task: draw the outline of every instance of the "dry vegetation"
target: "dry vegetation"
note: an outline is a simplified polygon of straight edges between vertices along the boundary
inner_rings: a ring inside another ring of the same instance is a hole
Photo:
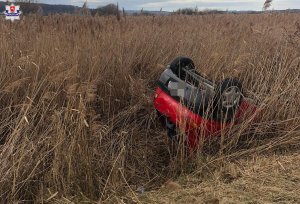
[[[300,139],[300,18],[299,14],[262,14],[260,15],[226,15],[147,17],[128,17],[119,21],[112,17],[76,17],[72,16],[26,17],[21,21],[13,23],[0,19],[1,36],[0,53],[0,140],[0,194],[2,202],[32,201],[39,202],[43,201],[60,203],[85,201],[138,202],[139,196],[133,192],[142,185],[146,190],[156,189],[169,179],[190,173],[200,180],[207,179],[226,168],[233,162],[249,158],[256,154],[258,161],[262,154],[283,153],[288,150],[295,153],[297,158]],[[152,107],[153,92],[156,80],[166,64],[179,54],[192,57],[200,72],[217,81],[227,76],[236,76],[240,78],[249,95],[254,95],[260,102],[261,114],[256,124],[244,123],[223,134],[220,141],[208,142],[193,159],[181,157],[180,162],[172,159],[168,151],[165,131],[156,123],[155,112]],[[260,178],[262,171],[257,171],[251,176]]]
[[[213,171],[209,177],[205,178],[194,177],[195,175],[188,175],[177,178],[177,182],[168,181],[160,190],[149,192],[139,197],[143,203],[182,203],[191,204],[206,203],[206,204],[231,203],[299,203],[300,199],[300,193],[299,189],[300,175],[299,169],[300,165],[300,160],[299,153],[295,154],[279,155],[258,155],[254,155],[245,159],[241,159],[237,161],[227,163],[217,171]]]

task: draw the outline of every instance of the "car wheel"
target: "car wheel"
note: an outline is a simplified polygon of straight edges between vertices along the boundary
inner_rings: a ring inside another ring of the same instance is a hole
[[[157,110],[156,109],[156,114],[159,122],[161,125],[161,126],[165,128],[166,126],[166,117]]]
[[[166,124],[168,137],[168,146],[169,152],[171,157],[176,157],[181,158],[186,155],[189,149],[188,142],[185,134],[184,133],[180,133],[179,129],[176,126],[176,125],[171,122],[167,119],[166,120]]]
[[[232,78],[227,78],[222,81],[221,81],[217,87],[215,94],[215,101],[217,109],[218,118],[222,120],[223,121],[230,121],[234,119],[234,116],[238,108],[242,101],[243,94],[242,93],[242,86],[238,79]]]
[[[181,80],[185,80],[186,73],[181,69],[184,68],[190,70],[194,70],[195,68],[194,62],[189,58],[185,57],[176,57],[178,58],[174,59],[170,65],[170,68],[174,74],[178,76]]]

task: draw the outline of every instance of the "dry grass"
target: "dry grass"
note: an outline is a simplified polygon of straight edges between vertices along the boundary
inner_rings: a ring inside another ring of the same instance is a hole
[[[140,186],[150,189],[156,188],[170,178],[176,175],[178,164],[171,162],[167,148],[165,131],[156,124],[155,113],[152,107],[153,90],[157,79],[166,64],[179,55],[185,55],[193,58],[200,71],[216,81],[228,76],[236,76],[240,78],[249,95],[253,95],[262,103],[260,119],[254,124],[246,121],[239,126],[223,133],[221,141],[208,142],[191,165],[182,169],[205,175],[208,169],[219,169],[221,161],[232,160],[259,152],[270,151],[275,148],[298,148],[300,140],[300,77],[299,73],[300,61],[300,17],[296,14],[262,14],[260,15],[213,15],[189,17],[185,16],[154,17],[128,17],[119,22],[116,18],[60,16],[40,17],[26,17],[20,22],[9,23],[1,19],[0,24],[1,33],[0,56],[0,122],[1,145],[0,150],[0,193],[2,202],[33,201],[65,202],[110,200],[129,192],[131,198],[136,198],[133,192]]]
[[[228,203],[299,203],[300,199],[299,185],[300,177],[299,167],[300,167],[299,153],[297,154],[291,154],[283,156],[279,155],[275,156],[265,155],[255,155],[245,160],[242,159],[237,162],[227,162],[225,166],[214,172],[208,177],[201,179],[189,176],[184,176],[178,179],[177,188],[172,188],[167,185],[163,186],[160,190],[148,192],[138,198],[142,203],[205,203],[209,204]]]

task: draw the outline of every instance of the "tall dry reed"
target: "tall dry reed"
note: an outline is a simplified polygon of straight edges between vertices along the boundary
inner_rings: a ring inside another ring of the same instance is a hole
[[[277,147],[299,147],[300,133],[299,125],[300,119],[300,82],[299,77],[300,56],[299,15],[286,13],[273,15],[224,15],[149,17],[128,17],[119,21],[114,17],[78,17],[65,15],[42,17],[26,16],[22,21],[12,23],[1,20],[0,69],[0,125],[0,196],[2,202],[32,201],[36,202],[62,200],[84,201],[113,199],[114,195],[128,195],[134,199],[133,193],[140,185],[151,190],[176,173],[177,166],[172,165],[168,151],[165,131],[156,122],[155,112],[152,106],[153,91],[157,80],[165,65],[178,55],[184,55],[193,58],[200,72],[217,81],[229,76],[235,76],[240,78],[248,95],[252,96],[259,101],[261,113],[258,120],[254,123],[247,120],[238,126],[222,133],[223,140],[214,142],[207,141],[201,150],[201,157],[209,157],[213,161],[247,155]],[[199,161],[194,161],[196,172],[202,172],[203,166]]]

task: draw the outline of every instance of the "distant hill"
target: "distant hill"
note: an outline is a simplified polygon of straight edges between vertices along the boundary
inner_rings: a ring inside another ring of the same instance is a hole
[[[34,4],[30,4],[32,5],[21,3],[16,3],[21,6],[20,7],[21,11],[26,14],[26,13],[30,13],[29,9],[28,11],[28,7],[33,8],[34,11],[40,7],[42,9],[43,13],[43,15],[56,14],[68,13],[72,14],[76,12],[75,11],[79,9],[80,7],[69,5],[53,5],[40,3]],[[3,12],[6,4],[8,3],[1,1],[0,1],[0,12]]]
[[[69,5],[58,5],[42,4],[38,4],[43,10],[44,15],[59,13],[68,13],[72,14],[73,13],[80,8],[80,7]]]
[[[67,5],[54,5],[50,4],[38,3],[34,4],[18,3],[21,7],[21,11],[25,14],[32,12],[42,11],[43,15],[56,14],[61,14],[65,13],[74,14],[78,14],[78,12],[81,8],[77,6]],[[166,16],[172,14],[172,12],[162,11],[147,11],[143,10],[143,15],[155,15]],[[263,12],[261,11],[220,11],[217,13],[224,13],[243,14],[257,14]],[[104,11],[108,9],[106,7],[113,5],[111,4],[95,9],[89,9],[93,15],[96,11],[100,11],[100,14],[106,15]],[[300,9],[289,9],[287,10],[273,10],[269,12],[273,12],[280,13],[285,12],[296,13],[300,13]],[[126,14],[129,15],[140,15],[142,11],[138,10],[125,10]],[[1,14],[4,10],[6,4],[8,3],[1,1],[0,1],[0,10]],[[196,14],[202,14],[204,13],[200,11],[200,12]]]

